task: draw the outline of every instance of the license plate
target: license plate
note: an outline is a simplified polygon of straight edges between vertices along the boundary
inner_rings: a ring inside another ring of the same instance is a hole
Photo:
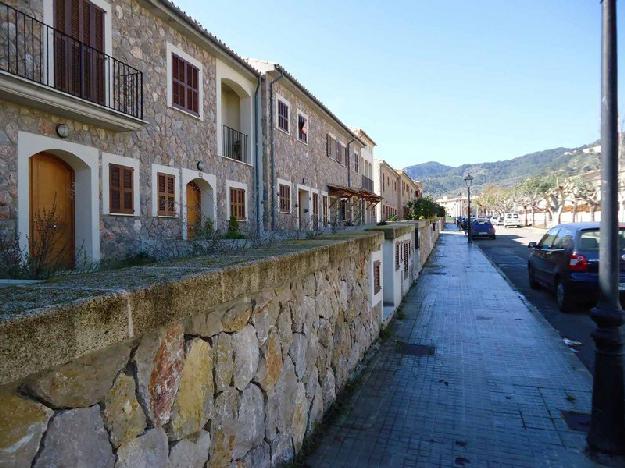
[[[619,283],[619,291],[625,291],[625,283]]]

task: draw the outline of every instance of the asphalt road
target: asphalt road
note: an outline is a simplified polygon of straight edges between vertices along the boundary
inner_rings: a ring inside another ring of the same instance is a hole
[[[492,262],[496,264],[518,291],[523,294],[563,337],[571,340],[580,341],[581,345],[573,348],[578,352],[578,356],[592,374],[594,366],[594,344],[591,337],[591,333],[595,328],[594,322],[590,319],[589,311],[580,311],[569,313],[563,313],[559,311],[552,293],[544,289],[534,290],[529,287],[527,271],[527,261],[529,254],[527,246],[527,242],[539,240],[545,231],[532,228],[505,228],[496,226],[497,238],[494,240],[476,240],[475,242]]]

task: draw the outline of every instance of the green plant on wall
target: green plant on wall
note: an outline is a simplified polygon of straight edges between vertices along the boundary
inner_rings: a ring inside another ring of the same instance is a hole
[[[227,231],[224,237],[227,239],[243,239],[245,236],[240,232],[240,228],[239,223],[236,217],[232,215],[229,220],[228,227]]]
[[[408,212],[408,218],[413,220],[433,218],[436,217],[445,217],[445,210],[443,206],[437,203],[430,197],[424,197],[412,201],[407,204]]]

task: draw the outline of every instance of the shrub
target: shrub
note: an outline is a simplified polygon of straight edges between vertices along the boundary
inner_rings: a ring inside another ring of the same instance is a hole
[[[245,237],[240,231],[239,222],[233,214],[229,219],[228,228],[224,238],[229,239],[244,239]]]

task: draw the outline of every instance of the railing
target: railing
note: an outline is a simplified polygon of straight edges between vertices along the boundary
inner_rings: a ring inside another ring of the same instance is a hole
[[[223,154],[225,157],[248,163],[247,150],[247,135],[223,124]]]
[[[363,175],[362,178],[362,188],[370,192],[373,192],[373,180]]]
[[[143,119],[143,76],[142,72],[8,5],[0,1],[0,71],[7,73],[100,105],[139,119]]]

